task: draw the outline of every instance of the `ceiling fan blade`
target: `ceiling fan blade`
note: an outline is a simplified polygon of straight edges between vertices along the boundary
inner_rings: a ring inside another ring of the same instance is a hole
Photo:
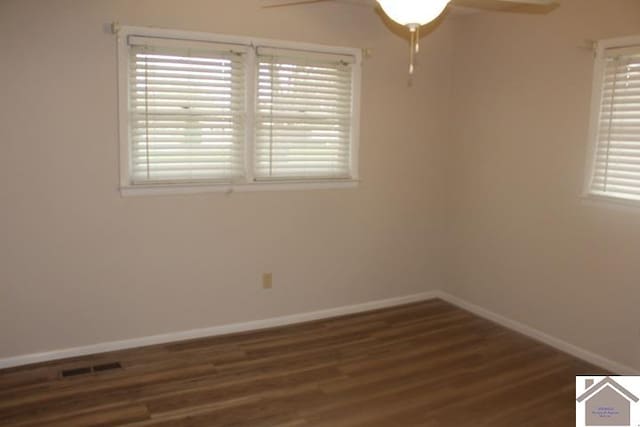
[[[452,0],[451,5],[460,7],[491,11],[521,12],[526,13],[547,13],[559,6],[558,0]]]
[[[319,3],[324,3],[330,1],[334,3],[338,3],[350,5],[354,6],[369,7],[376,7],[377,3],[376,0],[262,0],[261,8],[274,8],[290,6],[310,4]]]
[[[299,5],[317,3],[329,1],[333,0],[261,0],[261,8],[273,8]]]
[[[546,6],[550,5],[557,4],[557,0],[499,0],[499,1],[511,3],[522,4],[537,5]]]

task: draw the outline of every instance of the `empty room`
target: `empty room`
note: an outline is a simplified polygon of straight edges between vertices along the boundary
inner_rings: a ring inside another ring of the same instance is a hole
[[[0,0],[0,426],[309,427],[505,427],[640,426],[640,55],[640,0]]]

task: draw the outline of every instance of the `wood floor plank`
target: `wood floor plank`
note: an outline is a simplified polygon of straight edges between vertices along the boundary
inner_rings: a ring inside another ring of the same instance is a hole
[[[311,427],[400,426],[453,427],[572,426],[574,422],[574,376],[578,374],[607,374],[602,370],[439,300],[429,301],[289,326],[73,358],[0,371],[0,425],[9,427],[60,426],[128,426],[181,427],[252,426]],[[62,379],[61,370],[114,362],[120,362],[122,369]]]

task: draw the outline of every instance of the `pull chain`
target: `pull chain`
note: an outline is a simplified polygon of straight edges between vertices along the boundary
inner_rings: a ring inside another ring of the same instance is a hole
[[[409,74],[413,76],[414,68],[414,63],[415,41],[415,28],[410,28],[410,55]]]
[[[410,36],[410,57],[409,74],[413,76],[415,65],[415,56],[419,51],[419,34],[420,26],[416,24],[409,24]]]

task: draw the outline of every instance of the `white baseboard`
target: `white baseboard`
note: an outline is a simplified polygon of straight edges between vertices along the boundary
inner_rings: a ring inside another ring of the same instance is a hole
[[[259,320],[211,327],[110,342],[12,357],[0,359],[0,369],[86,355],[186,340],[275,327],[357,313],[438,298],[515,331],[590,363],[621,375],[640,375],[639,371],[564,341],[524,324],[508,318],[445,292],[439,291],[430,291],[417,294],[310,312]]]
[[[445,292],[437,291],[436,293],[437,297],[479,316],[496,323],[502,326],[520,333],[540,342],[544,343],[563,352],[619,375],[640,375],[640,371],[620,363],[611,360],[587,350],[555,337],[527,325],[508,318],[477,305]]]
[[[316,311],[272,318],[261,320],[230,324],[150,336],[125,340],[108,342],[77,347],[24,355],[0,359],[0,369],[74,357],[133,348],[199,338],[216,336],[228,334],[262,329],[299,323],[368,311],[436,298],[436,291],[411,295]]]

